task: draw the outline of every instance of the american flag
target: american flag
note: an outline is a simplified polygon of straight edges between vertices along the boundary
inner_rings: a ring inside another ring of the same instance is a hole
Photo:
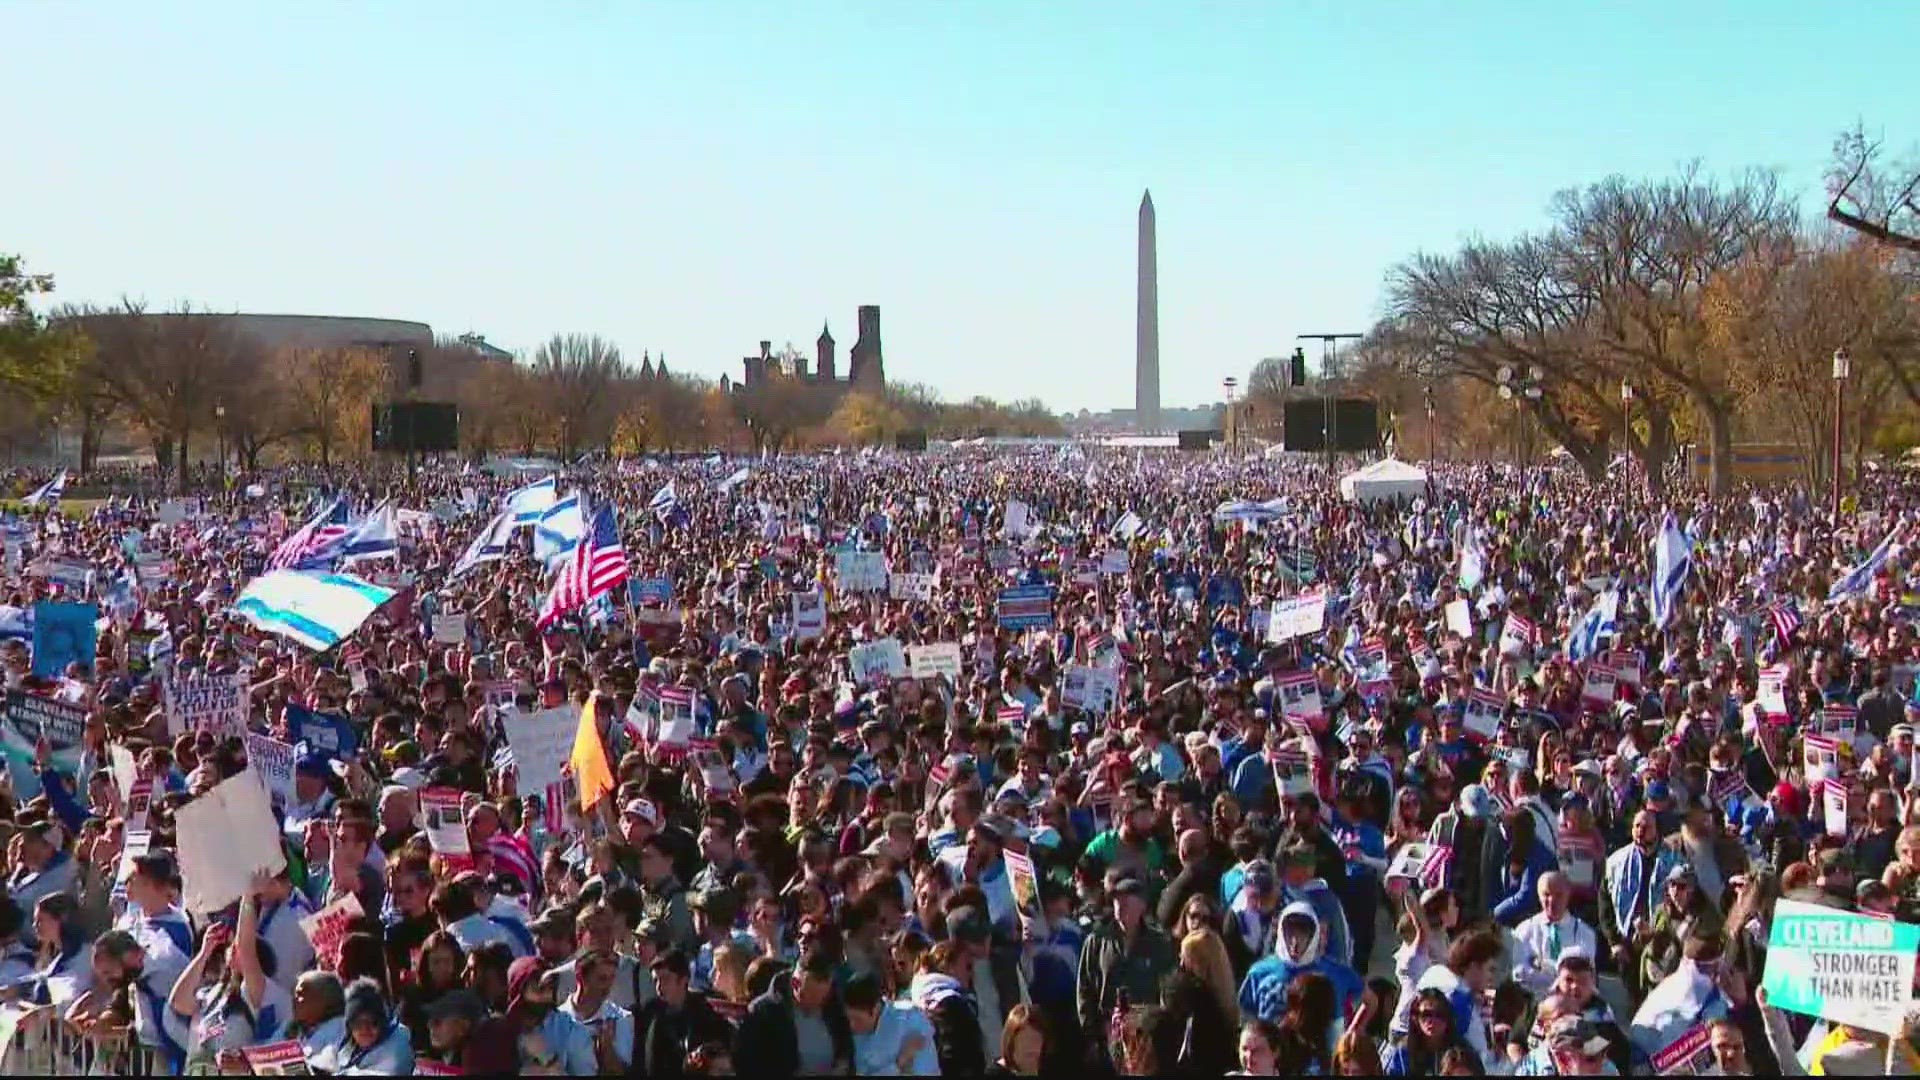
[[[1792,635],[1802,626],[1802,619],[1795,603],[1791,599],[1769,607],[1768,613],[1778,638],[1784,643],[1790,640]]]
[[[611,504],[601,506],[595,514],[588,530],[562,565],[537,621],[537,626],[542,629],[564,615],[579,609],[589,601],[623,584],[628,576],[626,553],[621,544]]]
[[[340,498],[284,540],[270,555],[266,565],[269,570],[296,569],[315,561],[316,557],[346,537],[350,530],[348,507],[345,499]]]

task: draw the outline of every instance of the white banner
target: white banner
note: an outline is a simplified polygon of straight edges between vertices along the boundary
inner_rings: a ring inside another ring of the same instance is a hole
[[[218,911],[247,893],[254,872],[277,874],[286,867],[280,832],[272,811],[270,795],[260,776],[249,769],[233,776],[175,811],[176,843],[184,889],[182,902],[188,910],[202,914]]]
[[[944,642],[912,646],[908,651],[912,678],[933,678],[944,674],[957,683],[962,669],[962,651],[959,643]]]
[[[826,607],[824,594],[818,590],[809,592],[792,594],[793,632],[795,639],[801,641],[817,639],[823,635],[826,625]]]
[[[256,733],[248,733],[245,738],[247,759],[250,768],[259,773],[268,790],[276,808],[283,808],[296,802],[294,783],[295,750],[293,746]]]
[[[896,573],[889,576],[888,582],[890,599],[897,600],[932,601],[939,579],[937,575],[929,573]]]
[[[901,644],[895,638],[886,638],[853,647],[848,654],[856,681],[864,685],[878,685],[889,679],[909,677],[909,670]]]
[[[1280,643],[1319,633],[1324,629],[1327,597],[1324,590],[1316,590],[1276,601],[1272,607],[1267,636],[1269,642]]]
[[[884,554],[879,552],[843,551],[836,554],[836,573],[841,590],[850,593],[884,592],[888,587],[888,566]]]
[[[170,679],[165,684],[165,700],[170,734],[209,731],[220,737],[239,736],[245,733],[249,704],[248,685],[243,672],[228,675],[198,676]]]

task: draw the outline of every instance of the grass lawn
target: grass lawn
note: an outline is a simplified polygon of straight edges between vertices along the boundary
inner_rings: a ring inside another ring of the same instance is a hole
[[[87,517],[97,508],[105,503],[106,499],[63,498],[59,504],[59,510],[66,516],[77,519]],[[21,499],[0,499],[0,509],[15,513],[24,513],[31,512],[33,508],[26,506]]]

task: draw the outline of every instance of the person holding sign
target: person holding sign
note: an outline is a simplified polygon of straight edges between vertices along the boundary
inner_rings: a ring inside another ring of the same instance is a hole
[[[259,935],[259,908],[253,897],[266,888],[266,874],[255,874],[252,894],[242,898],[234,928],[217,923],[205,933],[201,946],[171,989],[165,1023],[169,1035],[187,1048],[186,1062],[190,1071],[216,1066],[223,1070],[237,1066],[242,1048],[270,1042],[293,1016],[292,994],[275,980],[276,955]]]

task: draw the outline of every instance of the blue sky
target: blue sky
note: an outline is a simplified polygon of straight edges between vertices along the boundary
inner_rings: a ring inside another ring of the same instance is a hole
[[[1770,166],[1814,208],[1833,136],[1858,120],[1906,147],[1920,86],[1920,3],[1182,2],[975,0],[835,2],[147,4],[17,0],[0,8],[16,111],[0,176],[7,214],[0,245],[58,277],[61,300],[107,302],[124,295],[221,309],[413,318],[527,349],[555,331],[591,331],[715,378],[766,338],[807,348],[828,318],[846,355],[857,304],[881,304],[888,377],[928,383],[947,396],[1039,397],[1062,409],[1132,404],[1135,210],[1149,186],[1159,215],[1163,400],[1173,406],[1217,399],[1221,378],[1291,349],[1295,333],[1364,329],[1378,312],[1383,273],[1408,254],[1535,226],[1552,192],[1614,173],[1655,177],[1697,157],[1714,170]]]

